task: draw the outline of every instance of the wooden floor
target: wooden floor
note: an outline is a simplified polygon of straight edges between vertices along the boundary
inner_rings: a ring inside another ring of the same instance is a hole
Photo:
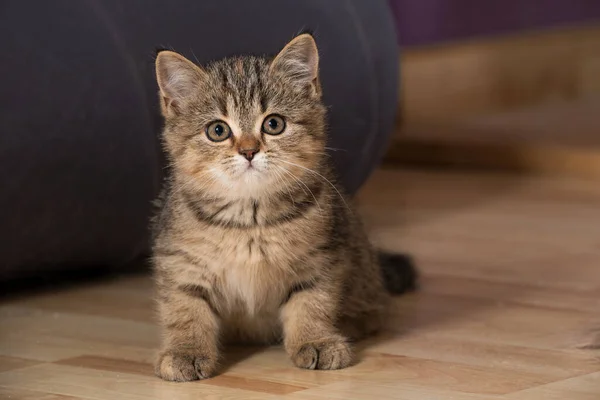
[[[588,339],[587,330],[600,327],[600,184],[590,181],[448,173],[379,171],[361,196],[364,212],[375,240],[385,247],[413,252],[423,275],[421,292],[396,299],[389,332],[360,345],[360,362],[350,369],[328,372],[295,370],[280,347],[229,349],[221,375],[208,381],[181,384],[164,382],[153,376],[151,363],[158,340],[152,312],[152,285],[148,276],[121,276],[109,280],[4,299],[0,307],[0,399],[56,400],[91,399],[324,399],[583,400],[600,400],[600,351],[577,348]]]

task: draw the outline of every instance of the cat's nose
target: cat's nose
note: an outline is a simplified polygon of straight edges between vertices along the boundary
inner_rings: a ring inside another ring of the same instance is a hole
[[[259,148],[244,148],[239,150],[239,153],[243,156],[250,162],[259,151]]]

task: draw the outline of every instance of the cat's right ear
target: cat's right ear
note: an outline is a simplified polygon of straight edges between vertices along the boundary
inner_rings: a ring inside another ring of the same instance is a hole
[[[206,74],[202,69],[181,55],[172,51],[164,50],[157,53],[155,64],[157,81],[160,91],[160,96],[162,113],[166,117],[179,114],[181,104],[184,102],[197,90],[198,86]]]

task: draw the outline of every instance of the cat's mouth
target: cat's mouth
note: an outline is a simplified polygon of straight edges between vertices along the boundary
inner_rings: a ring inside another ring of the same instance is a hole
[[[239,163],[236,169],[235,175],[240,178],[244,180],[251,179],[249,180],[253,181],[258,178],[265,178],[266,168],[265,162],[262,160],[254,160],[250,161],[247,161],[243,163]]]
[[[254,177],[259,175],[263,172],[261,168],[257,165],[253,163],[248,163],[243,167],[242,166],[241,171],[240,175],[246,177]]]
[[[255,174],[265,172],[265,167],[264,162],[260,162],[250,161],[249,163],[248,161],[244,167],[242,167],[242,172],[244,173],[248,173]]]

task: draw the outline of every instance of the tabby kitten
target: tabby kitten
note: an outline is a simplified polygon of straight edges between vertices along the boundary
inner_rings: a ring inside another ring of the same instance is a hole
[[[410,288],[414,281],[414,272],[409,261],[401,256],[387,255],[383,264],[391,268],[382,273],[380,256],[370,245],[360,222],[341,188],[336,186],[325,150],[326,134],[325,123],[326,109],[322,102],[318,73],[319,55],[311,34],[301,34],[294,39],[273,59],[249,56],[228,58],[201,68],[171,50],[157,54],[156,71],[165,126],[162,139],[172,168],[160,201],[161,209],[154,221],[153,261],[158,292],[159,315],[164,330],[163,347],[156,365],[156,373],[165,380],[184,381],[207,378],[216,373],[220,342],[249,342],[272,343],[281,341],[296,367],[312,369],[340,369],[352,364],[353,354],[349,342],[377,331],[381,325],[391,291],[400,292]]]

